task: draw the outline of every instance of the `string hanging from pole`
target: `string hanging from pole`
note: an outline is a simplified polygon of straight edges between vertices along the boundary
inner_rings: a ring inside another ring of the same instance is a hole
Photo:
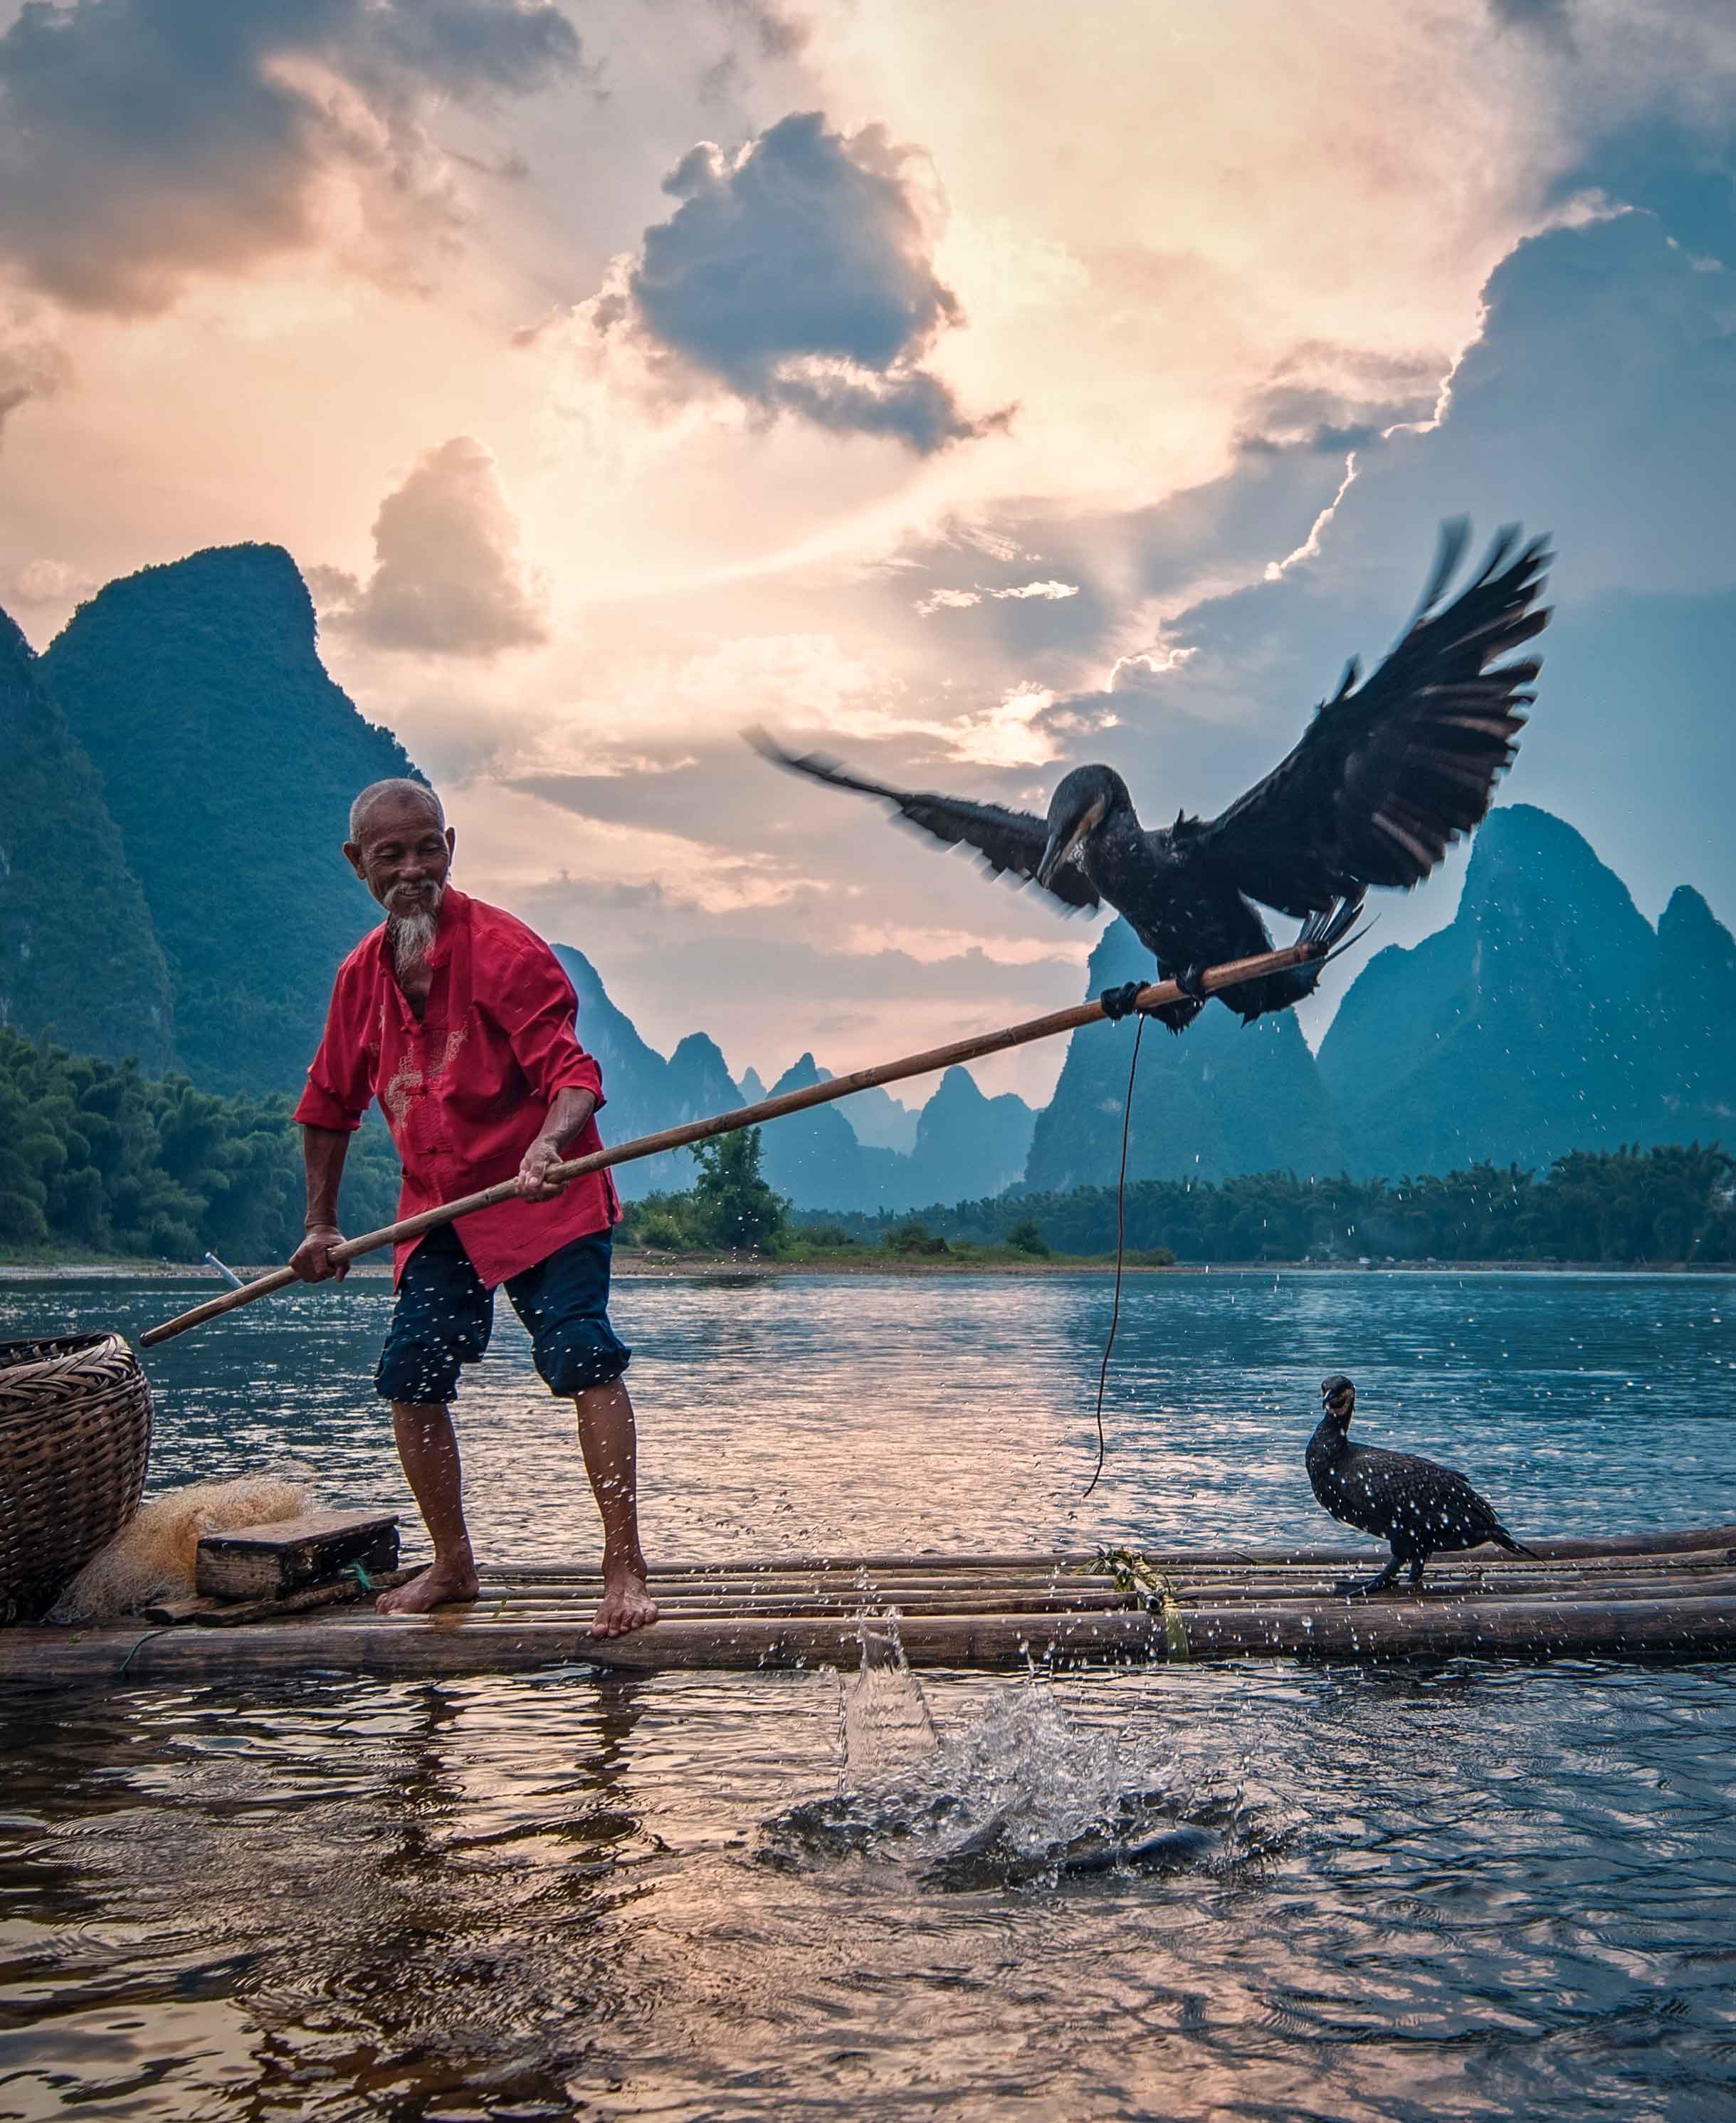
[[[1125,1099],[1116,1195],[1116,1252],[1113,1301],[1111,1321],[1101,1362],[1094,1410],[1097,1450],[1095,1470],[1083,1494],[1088,1498],[1098,1483],[1105,1463],[1106,1448],[1102,1413],[1107,1371],[1117,1330],[1122,1286],[1125,1250],[1125,1197],[1132,1104],[1140,1047],[1147,1018],[1142,1011],[1137,1017]]]

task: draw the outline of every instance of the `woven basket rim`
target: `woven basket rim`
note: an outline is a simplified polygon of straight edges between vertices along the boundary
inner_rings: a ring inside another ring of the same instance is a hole
[[[69,1334],[0,1339],[0,1375],[8,1368],[84,1353],[93,1353],[112,1343],[118,1343],[131,1356],[130,1346],[115,1329],[95,1329]]]

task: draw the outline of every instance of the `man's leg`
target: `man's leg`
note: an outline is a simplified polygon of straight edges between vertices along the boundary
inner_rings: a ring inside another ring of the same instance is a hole
[[[383,1613],[420,1614],[446,1602],[475,1599],[479,1582],[463,1512],[461,1462],[449,1410],[463,1363],[478,1361],[489,1344],[493,1303],[450,1226],[428,1234],[409,1258],[400,1277],[392,1321],[376,1373],[376,1390],[391,1404],[398,1454],[435,1549],[433,1565],[409,1582],[379,1596],[376,1609]]]
[[[592,1621],[592,1633],[601,1638],[624,1634],[657,1620],[657,1609],[649,1596],[637,1522],[635,1423],[633,1406],[622,1378],[632,1353],[614,1333],[607,1316],[611,1244],[607,1231],[578,1237],[505,1286],[509,1297],[531,1334],[537,1371],[553,1393],[574,1399],[581,1446],[604,1528],[603,1596]]]
[[[578,1391],[574,1396],[582,1450],[604,1527],[603,1596],[592,1621],[592,1635],[601,1638],[625,1634],[657,1620],[658,1610],[647,1588],[647,1568],[639,1540],[636,1504],[636,1437],[634,1410],[625,1382],[619,1378]]]
[[[398,1453],[435,1549],[433,1565],[405,1584],[380,1595],[376,1603],[377,1612],[422,1614],[443,1604],[475,1600],[480,1583],[463,1512],[461,1465],[456,1438],[447,1403],[393,1403],[393,1418]]]

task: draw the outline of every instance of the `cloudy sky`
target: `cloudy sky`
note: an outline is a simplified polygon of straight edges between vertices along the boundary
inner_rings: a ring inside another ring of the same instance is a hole
[[[1066,763],[1111,759],[1153,819],[1221,806],[1284,750],[1351,650],[1378,655],[1407,615],[1444,514],[1553,531],[1560,554],[1543,692],[1508,791],[1575,822],[1653,913],[1684,879],[1736,916],[1729,667],[1736,653],[1736,230],[1731,134],[1736,14],[1710,0],[1163,0],[1067,9],[1013,0],[0,0],[0,599],[40,646],[102,580],[215,543],[280,541],[310,579],[332,673],[445,789],[466,882],[587,952],[646,1035],[665,1047],[696,1025],[770,1076],[808,1046],[836,1069],[1076,998],[1093,930],[895,832],[875,808],[775,776],[739,742],[753,722],[898,780],[1041,808]],[[1407,941],[1451,916],[1457,869],[1386,908],[1375,941]],[[985,1072],[988,1085],[1042,1092],[1060,1057],[1041,1052]]]

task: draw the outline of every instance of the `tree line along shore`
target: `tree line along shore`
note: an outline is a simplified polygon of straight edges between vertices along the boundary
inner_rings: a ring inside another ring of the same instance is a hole
[[[1128,1184],[1123,1204],[1127,1261],[1136,1266],[1280,1263],[1643,1265],[1736,1265],[1736,1163],[1715,1143],[1571,1152],[1537,1171],[1483,1164],[1445,1174],[1373,1180],[1271,1171],[1210,1183],[1143,1179]],[[208,1250],[230,1263],[282,1261],[301,1236],[303,1193],[299,1145],[287,1096],[221,1096],[180,1077],[69,1054],[49,1042],[0,1030],[0,1258],[18,1263],[199,1262]],[[758,1130],[699,1146],[691,1187],[628,1202],[618,1243],[653,1257],[751,1258],[793,1265],[926,1268],[1090,1265],[1114,1254],[1118,1206],[1112,1186],[1009,1193],[896,1216],[796,1212],[764,1179]],[[397,1161],[382,1126],[363,1127],[346,1169],[341,1214],[352,1231],[384,1226],[396,1209]]]

